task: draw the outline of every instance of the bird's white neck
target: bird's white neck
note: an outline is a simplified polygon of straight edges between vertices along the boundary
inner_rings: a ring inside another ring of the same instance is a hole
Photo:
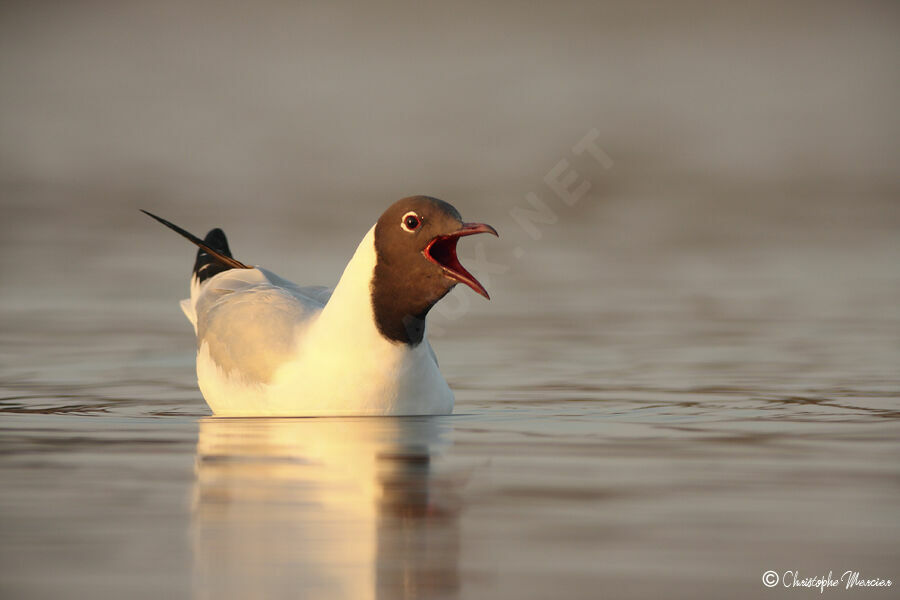
[[[363,238],[345,269],[327,304],[317,320],[316,327],[328,332],[328,336],[334,336],[372,347],[381,347],[395,349],[401,345],[387,339],[379,332],[375,322],[371,291],[371,285],[377,259],[375,247],[375,227],[373,226]]]

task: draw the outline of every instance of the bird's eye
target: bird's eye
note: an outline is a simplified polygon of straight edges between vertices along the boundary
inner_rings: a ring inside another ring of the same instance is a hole
[[[421,223],[420,217],[414,212],[407,212],[403,217],[401,221],[401,227],[406,231],[411,233],[419,227]]]

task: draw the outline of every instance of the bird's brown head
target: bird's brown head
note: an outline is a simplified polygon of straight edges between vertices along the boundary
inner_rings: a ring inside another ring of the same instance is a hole
[[[497,231],[488,224],[464,222],[456,209],[447,202],[426,196],[414,196],[397,201],[382,214],[375,227],[376,266],[371,286],[372,300],[376,323],[384,336],[394,341],[416,345],[421,342],[424,334],[424,322],[428,311],[458,283],[463,283],[489,300],[489,294],[482,285],[459,261],[456,250],[459,238],[480,233],[490,233],[497,236]]]

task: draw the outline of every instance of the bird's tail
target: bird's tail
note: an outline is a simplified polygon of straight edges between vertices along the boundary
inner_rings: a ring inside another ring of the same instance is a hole
[[[182,308],[188,318],[196,328],[196,320],[194,302],[200,284],[219,273],[232,269],[249,269],[253,268],[233,258],[224,232],[218,228],[210,230],[202,240],[178,226],[164,219],[145,210],[141,210],[146,214],[179,234],[199,247],[193,269],[191,282],[192,298],[181,302]]]
[[[193,279],[199,284],[219,273],[235,268],[228,263],[223,262],[218,256],[222,256],[233,259],[226,236],[220,228],[214,228],[208,232],[203,241],[208,248],[216,251],[216,255],[210,253],[203,247],[198,248],[193,269]]]

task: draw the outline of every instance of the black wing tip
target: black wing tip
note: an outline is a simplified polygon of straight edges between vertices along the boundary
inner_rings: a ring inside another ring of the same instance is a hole
[[[165,220],[158,216],[144,209],[139,209],[139,211],[143,213],[160,222],[166,222]]]
[[[207,252],[204,248],[200,247],[197,252],[193,270],[193,277],[200,283],[222,272],[230,270],[232,267],[224,263],[219,259]],[[214,249],[222,255],[233,259],[228,243],[227,238],[224,232],[221,228],[214,228],[207,233],[203,240],[208,247]]]
[[[139,210],[189,240],[200,248],[195,264],[194,273],[199,279],[198,269],[201,265],[201,257],[203,257],[203,264],[208,266],[212,262],[217,262],[216,267],[225,267],[223,268],[204,269],[205,272],[216,271],[207,276],[233,268],[241,268],[248,269],[252,268],[235,259],[231,255],[224,232],[219,228],[215,228],[207,234],[207,240],[202,240],[180,227],[144,209]]]
[[[190,240],[195,243],[200,239],[197,238],[185,230],[171,222],[153,213],[144,209],[138,209],[143,213]]]
[[[204,242],[216,249],[218,249],[229,256],[232,256],[228,248],[228,243],[227,238],[224,232],[221,228],[213,228],[208,232],[204,238]]]

